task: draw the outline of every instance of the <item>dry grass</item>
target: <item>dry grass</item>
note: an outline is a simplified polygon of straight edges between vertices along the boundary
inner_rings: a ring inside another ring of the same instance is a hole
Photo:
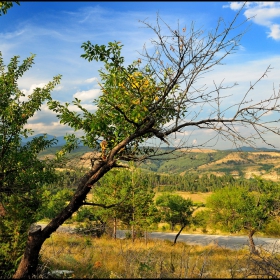
[[[173,246],[171,241],[155,241],[149,240],[146,244],[144,240],[136,240],[134,243],[130,240],[114,240],[107,237],[97,239],[70,234],[54,233],[51,238],[46,241],[42,249],[42,261],[52,270],[60,269],[74,271],[70,278],[244,278],[247,270],[243,268],[247,265],[246,258],[247,252],[241,250],[237,251],[221,248],[211,245],[205,247],[192,245],[192,246],[180,242]]]
[[[186,199],[189,198],[194,202],[203,203],[205,203],[207,198],[213,193],[211,192],[206,193],[200,192],[195,193],[180,191],[173,192],[179,195]]]
[[[205,193],[201,192],[191,193],[192,192],[177,191],[172,192],[181,196],[186,199],[188,198],[192,199],[193,202],[201,203],[205,203],[207,198],[213,193],[211,192]],[[161,192],[157,192],[155,195],[154,199],[163,194]],[[92,193],[88,193],[90,194],[87,194],[87,199],[90,200],[92,199]]]

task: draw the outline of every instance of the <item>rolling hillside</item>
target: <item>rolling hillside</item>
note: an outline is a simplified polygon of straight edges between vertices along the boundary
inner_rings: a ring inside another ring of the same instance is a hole
[[[198,149],[190,151],[182,150],[172,155],[165,156],[159,159],[153,160],[148,160],[139,166],[143,169],[149,171],[168,174],[169,173],[184,174],[187,172],[197,173],[201,175],[207,173],[207,174],[211,173],[215,175],[221,175],[230,174],[237,177],[242,177],[249,178],[257,175],[269,180],[277,181],[280,177],[280,151],[274,150],[243,151],[229,150],[223,150]],[[79,166],[90,167],[90,157],[92,152],[89,148],[83,147],[79,147],[68,156],[68,166]],[[40,158],[48,157],[52,157],[59,148],[60,147],[54,147],[46,150],[40,154]]]

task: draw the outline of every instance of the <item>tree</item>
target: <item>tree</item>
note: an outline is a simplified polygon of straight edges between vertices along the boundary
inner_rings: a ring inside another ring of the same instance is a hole
[[[113,220],[113,237],[116,238],[117,221],[120,221],[127,226],[131,226],[133,232],[132,236],[134,240],[134,233],[135,229],[140,230],[144,228],[146,229],[156,219],[155,214],[156,210],[153,203],[154,193],[151,186],[148,181],[148,177],[139,170],[132,166],[131,165],[130,170],[113,170],[105,175],[98,183],[97,186],[93,191],[93,197],[92,202],[86,202],[86,205],[99,206],[99,208],[91,210],[90,212],[94,212],[100,217],[102,221],[107,223],[110,219]],[[107,205],[106,209],[103,205]]]
[[[191,223],[192,215],[195,209],[193,203],[191,199],[185,199],[181,196],[176,194],[166,193],[159,196],[156,200],[156,205],[159,207],[162,214],[162,220],[171,224],[171,230],[174,230],[175,225],[179,224],[181,227],[174,240],[174,244],[176,244],[177,239],[184,228]]]
[[[13,7],[13,3],[15,3],[19,5],[20,5],[19,1],[0,1],[0,17],[3,14],[7,14],[8,9],[12,8]]]
[[[141,172],[141,169],[137,169],[132,164],[131,169],[131,198],[126,201],[126,205],[127,209],[132,209],[129,211],[129,215],[127,215],[127,224],[131,225],[132,233],[132,242],[135,238],[135,232],[141,233],[144,228],[145,230],[145,237],[147,241],[147,230],[149,226],[158,220],[158,214],[153,201],[155,194],[153,189],[148,180],[148,176],[144,176],[146,175]]]
[[[222,138],[231,141],[235,144],[242,143],[252,146],[256,145],[258,139],[269,144],[264,135],[269,132],[280,135],[276,119],[269,121],[262,119],[265,114],[279,112],[279,93],[274,93],[261,101],[254,102],[249,95],[258,82],[266,75],[271,68],[267,68],[262,76],[255,82],[235,105],[226,105],[226,95],[222,95],[223,90],[232,88],[214,84],[215,89],[207,91],[205,87],[197,88],[198,80],[202,78],[204,74],[222,62],[225,57],[236,51],[244,31],[237,32],[238,28],[244,25],[236,23],[242,8],[228,25],[220,19],[215,29],[204,36],[201,29],[196,30],[193,24],[189,30],[179,25],[175,30],[168,25],[158,16],[156,26],[143,22],[148,28],[155,32],[156,39],[151,40],[154,47],[151,54],[145,47],[142,56],[130,64],[125,63],[125,58],[121,55],[122,47],[121,42],[111,42],[107,45],[94,45],[90,42],[85,42],[82,46],[85,53],[81,56],[89,61],[95,60],[103,62],[104,68],[100,72],[102,95],[93,102],[98,106],[95,112],[90,112],[81,105],[81,101],[76,98],[72,103],[82,110],[82,114],[71,111],[68,103],[62,104],[58,101],[50,100],[48,104],[50,109],[56,112],[61,123],[66,124],[76,130],[83,130],[84,136],[79,140],[92,149],[100,148],[101,141],[106,141],[101,154],[92,158],[92,168],[82,177],[72,198],[69,203],[42,231],[40,227],[34,228],[30,231],[25,253],[14,277],[19,278],[30,276],[35,273],[36,264],[42,244],[56,229],[68,219],[83,205],[88,193],[103,176],[113,168],[123,165],[122,161],[137,161],[155,157],[161,153],[170,153],[183,147],[205,146],[210,139],[206,139],[204,143],[182,144],[169,149],[157,149],[161,144],[168,145],[172,137],[188,135],[187,128],[207,129],[216,133],[216,138]],[[214,109],[205,117],[201,113],[209,105]],[[69,141],[73,148],[79,142],[73,137]],[[165,26],[170,34],[163,35],[161,25]],[[148,141],[156,141],[157,147]],[[244,134],[240,128],[246,128]],[[253,131],[248,136],[247,131]]]
[[[262,230],[268,223],[270,217],[279,212],[278,204],[279,202],[279,195],[275,197],[276,189],[272,192],[267,189],[262,191],[251,190],[247,187],[236,187],[230,186],[219,190],[213,194],[208,198],[206,206],[212,210],[213,219],[213,223],[217,226],[225,230],[232,232],[238,232],[245,229],[248,233],[250,251],[253,253],[257,253],[253,238],[253,235],[258,231]],[[278,210],[278,212],[274,212]]]
[[[44,101],[50,98],[50,93],[59,81],[60,77],[56,77],[43,88],[36,88],[28,97],[18,89],[17,81],[33,65],[34,55],[32,55],[26,59],[20,64],[18,56],[14,56],[6,67],[3,61],[1,51],[0,53],[0,91],[1,95],[0,104],[0,234],[1,238],[0,251],[0,276],[5,276],[12,275],[17,267],[24,250],[28,229],[32,223],[36,222],[38,218],[38,210],[40,207],[43,192],[42,188],[44,184],[48,184],[54,182],[57,178],[51,161],[42,161],[37,158],[39,152],[54,144],[56,140],[46,140],[43,136],[34,138],[30,141],[24,144],[24,138],[33,131],[24,128],[27,122],[41,106]]]
[[[117,222],[120,219],[124,218],[128,211],[128,207],[125,206],[128,200],[131,200],[131,173],[127,170],[115,170],[106,174],[98,183],[97,187],[93,190],[92,194],[93,198],[92,198],[91,202],[86,202],[87,207],[91,206],[98,206],[88,211],[90,211],[94,215],[100,217],[103,223],[107,224],[111,221],[113,221],[113,237],[116,238]],[[104,205],[109,206],[104,209]]]

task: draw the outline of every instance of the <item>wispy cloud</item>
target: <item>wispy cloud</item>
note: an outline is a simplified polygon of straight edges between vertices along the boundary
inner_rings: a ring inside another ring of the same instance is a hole
[[[267,27],[271,31],[267,32],[269,38],[276,40],[280,40],[280,2],[247,2],[244,8],[245,12],[244,13],[247,19],[250,19],[256,24]],[[231,9],[235,11],[239,10],[242,6],[244,2],[232,2],[228,5],[224,5],[225,8],[229,7]]]
[[[92,83],[97,81],[99,79],[97,77],[93,77],[93,78],[86,79],[85,82],[86,83]]]

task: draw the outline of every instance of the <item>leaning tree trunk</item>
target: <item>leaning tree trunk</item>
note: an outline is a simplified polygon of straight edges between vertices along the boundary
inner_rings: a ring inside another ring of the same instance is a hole
[[[186,227],[186,224],[184,224],[179,231],[176,236],[174,240],[173,246],[174,245],[175,245],[178,238],[183,229]]]
[[[59,226],[63,224],[66,220],[70,218],[74,212],[75,212],[82,206],[85,199],[93,184],[96,182],[113,167],[115,161],[99,161],[95,166],[82,177],[79,183],[76,191],[71,201],[42,231],[40,226],[31,226],[29,231],[27,243],[25,251],[20,263],[15,274],[13,276],[14,279],[28,278],[32,278],[36,273],[37,268],[38,264],[39,254],[42,246],[46,239],[49,238],[52,233],[56,231]]]
[[[47,238],[49,238],[52,233],[56,231],[58,227],[64,223],[68,219],[83,205],[87,195],[94,184],[100,179],[110,170],[114,167],[117,167],[117,160],[113,157],[129,143],[135,139],[144,135],[151,130],[155,122],[153,118],[149,118],[142,128],[137,128],[135,132],[115,146],[109,153],[106,159],[96,161],[92,168],[82,177],[78,185],[75,193],[69,204],[42,230],[38,227],[33,228],[29,231],[28,242],[24,254],[16,272],[13,277],[14,279],[27,278],[31,278],[36,273],[40,251],[43,244]]]
[[[254,254],[258,254],[258,250],[256,248],[253,238],[253,236],[255,232],[255,230],[251,229],[249,232],[248,236],[249,238],[249,248],[250,252]]]

